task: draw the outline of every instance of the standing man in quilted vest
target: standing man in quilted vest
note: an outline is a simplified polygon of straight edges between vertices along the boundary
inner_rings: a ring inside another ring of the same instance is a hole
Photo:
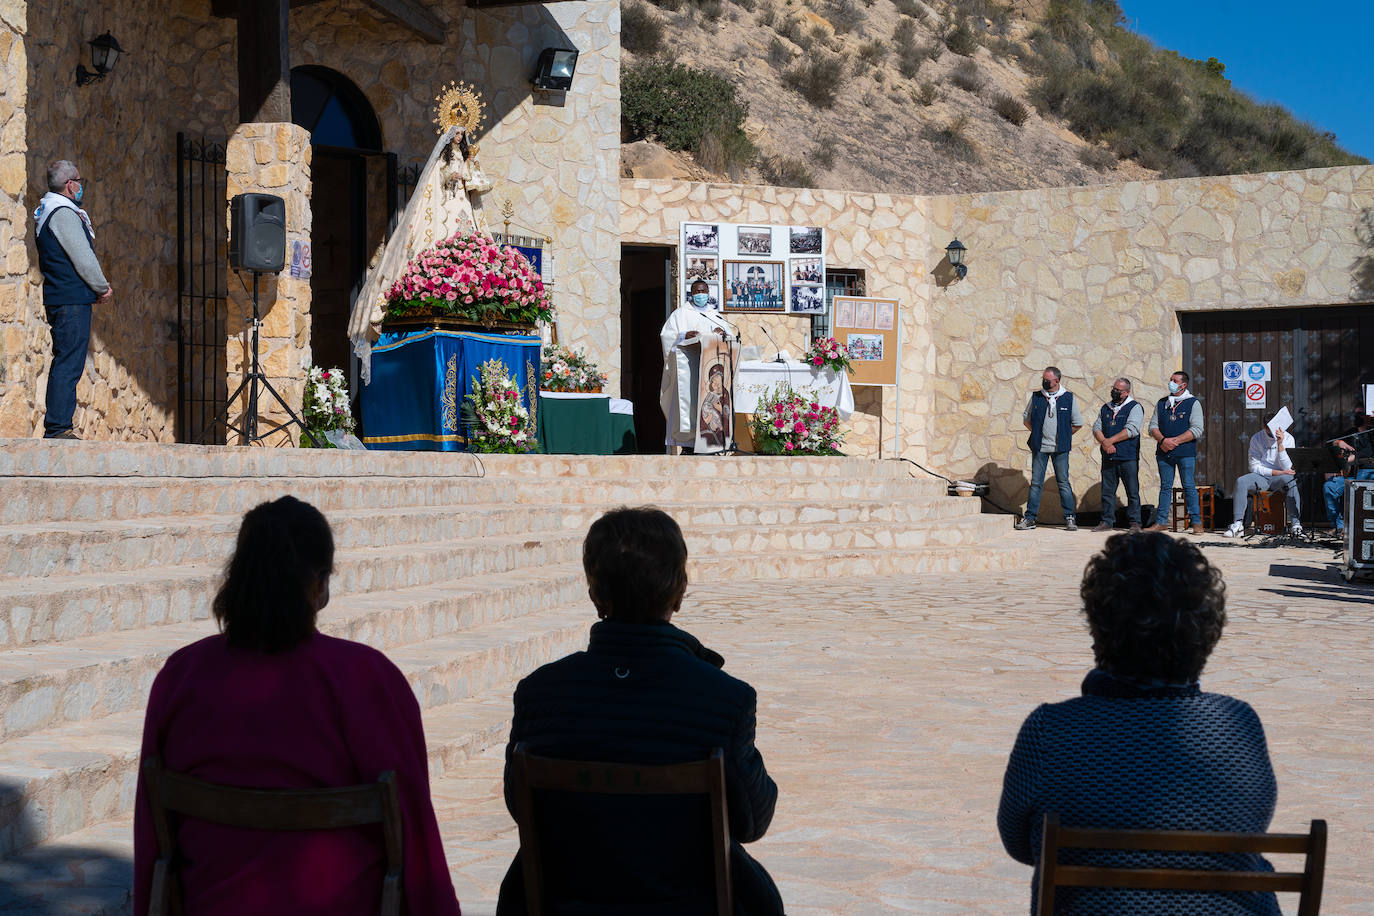
[[[1042,487],[1047,463],[1053,463],[1067,530],[1077,531],[1074,493],[1069,482],[1069,454],[1072,436],[1083,426],[1083,420],[1073,395],[1061,386],[1061,372],[1056,366],[1048,366],[1042,373],[1041,390],[1033,393],[1023,414],[1023,423],[1030,432],[1028,446],[1033,454],[1030,492],[1024,517],[1014,526],[1017,531],[1035,529],[1040,506]]]
[[[1193,535],[1204,534],[1199,499],[1194,479],[1194,469],[1198,442],[1203,434],[1203,413],[1199,400],[1188,391],[1190,376],[1180,369],[1172,375],[1168,384],[1169,395],[1158,400],[1148,433],[1158,443],[1156,459],[1160,482],[1156,521],[1147,531],[1164,531],[1172,502],[1173,483],[1176,470],[1180,478]]]
[[[1124,483],[1127,499],[1127,518],[1132,532],[1141,531],[1141,503],[1139,494],[1138,467],[1140,434],[1143,422],[1143,406],[1132,398],[1132,384],[1127,378],[1117,378],[1113,384],[1110,403],[1103,405],[1093,427],[1093,435],[1100,445],[1101,469],[1101,522],[1093,530],[1097,532],[1111,531],[1115,525],[1117,481]]]
[[[84,195],[84,181],[78,169],[68,160],[56,160],[47,169],[48,190],[34,212],[36,244],[43,281],[43,299],[52,339],[53,358],[48,375],[44,432],[45,438],[79,439],[73,430],[77,385],[83,372],[89,343],[92,304],[109,302],[113,292],[99,265],[94,248],[94,231],[87,212],[79,207]]]

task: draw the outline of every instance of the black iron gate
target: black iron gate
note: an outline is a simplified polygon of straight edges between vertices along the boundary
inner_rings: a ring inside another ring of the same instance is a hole
[[[227,332],[227,256],[225,143],[177,134],[177,239],[178,354],[177,441],[224,444],[224,425],[210,423],[227,402],[226,336]]]

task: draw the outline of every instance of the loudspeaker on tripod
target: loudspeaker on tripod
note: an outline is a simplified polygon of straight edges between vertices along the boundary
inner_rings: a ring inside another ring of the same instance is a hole
[[[285,202],[280,196],[258,193],[245,193],[234,196],[231,200],[229,258],[231,269],[248,270],[260,273],[280,273],[285,267]]]

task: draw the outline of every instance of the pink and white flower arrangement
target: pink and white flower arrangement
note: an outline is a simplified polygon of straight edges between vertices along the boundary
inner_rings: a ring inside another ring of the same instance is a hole
[[[798,456],[843,454],[838,450],[847,432],[840,428],[840,419],[835,409],[821,405],[805,393],[796,392],[783,382],[761,397],[751,418],[751,428],[756,452],[760,454]]]
[[[307,429],[322,447],[332,447],[324,436],[324,432],[335,431],[352,432],[357,424],[351,412],[347,378],[342,369],[311,366],[307,371],[302,407],[302,418]],[[310,447],[310,437],[302,436],[301,441],[303,446]]]
[[[419,253],[407,265],[403,274],[386,293],[384,311],[387,318],[448,316],[478,323],[501,321],[533,326],[538,321],[549,322],[552,317],[551,298],[539,275],[520,252],[513,248],[502,246],[480,233],[460,232]]]
[[[475,452],[518,454],[532,452],[537,449],[537,438],[531,413],[522,401],[520,389],[513,380],[503,360],[493,358],[482,363],[472,390],[466,397],[471,404],[473,419],[469,425],[468,442],[470,449]]]
[[[833,337],[817,338],[805,355],[805,361],[809,363],[816,368],[829,368],[837,371],[846,370],[852,374],[851,359],[848,350]]]
[[[581,348],[575,350],[568,347],[546,343],[541,352],[540,388],[547,391],[570,392],[602,392],[607,377]]]

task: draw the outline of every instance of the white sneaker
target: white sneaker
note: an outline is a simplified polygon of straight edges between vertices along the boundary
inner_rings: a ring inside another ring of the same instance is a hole
[[[1295,521],[1290,526],[1290,535],[1296,537],[1302,536],[1303,530],[1301,524]]]
[[[1239,536],[1243,533],[1244,527],[1243,522],[1233,522],[1222,534],[1223,537],[1230,538],[1234,538]]]

